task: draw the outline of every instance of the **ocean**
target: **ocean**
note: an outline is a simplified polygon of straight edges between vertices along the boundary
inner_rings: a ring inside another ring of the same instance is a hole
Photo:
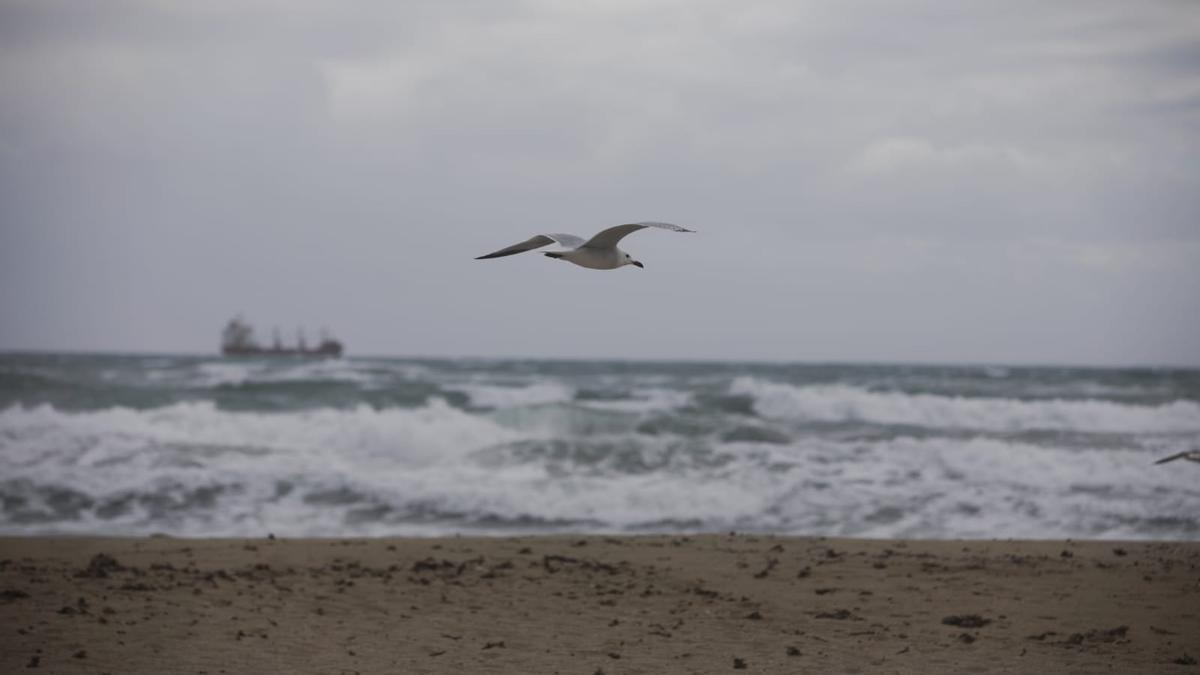
[[[212,356],[0,354],[0,534],[70,534],[212,536],[440,536],[453,534],[751,532],[858,537],[1200,539],[1200,466],[1186,461],[1156,466],[1156,458],[1200,446],[1200,370],[1023,367],[363,358],[329,359],[229,359]]]

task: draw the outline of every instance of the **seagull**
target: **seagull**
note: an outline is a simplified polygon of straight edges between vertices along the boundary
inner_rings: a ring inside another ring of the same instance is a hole
[[[1154,464],[1162,464],[1180,459],[1184,459],[1195,462],[1200,463],[1200,450],[1193,450],[1189,451],[1185,451],[1157,460]]]
[[[618,241],[633,232],[647,228],[656,228],[679,232],[695,232],[681,226],[668,223],[647,221],[614,226],[601,231],[588,240],[569,234],[538,234],[525,241],[476,258],[477,260],[503,257],[536,249],[555,242],[568,250],[557,252],[545,252],[546,257],[564,260],[586,268],[601,270],[616,269],[625,265],[633,265],[644,270],[644,265],[617,247]]]

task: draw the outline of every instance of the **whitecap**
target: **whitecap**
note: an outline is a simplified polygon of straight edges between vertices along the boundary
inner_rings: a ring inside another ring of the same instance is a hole
[[[949,429],[969,429],[999,432],[1038,430],[1059,430],[1118,433],[1154,432],[1200,432],[1200,402],[1180,400],[1160,405],[1136,405],[1100,400],[1024,400],[1001,398],[976,398],[874,391],[861,387],[837,384],[799,386],[740,376],[730,384],[731,394],[752,396],[756,413],[765,417],[806,422],[831,422],[856,421],[881,424],[918,426]]]
[[[448,391],[459,391],[467,395],[472,406],[483,408],[495,408],[500,409],[568,402],[574,397],[574,389],[555,381],[542,381],[520,386],[508,386],[484,383],[467,383],[443,386]]]

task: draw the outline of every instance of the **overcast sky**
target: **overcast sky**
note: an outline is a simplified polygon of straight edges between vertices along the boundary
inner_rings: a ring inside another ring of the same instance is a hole
[[[797,2],[660,1],[479,2],[137,1],[0,0],[0,349],[216,352],[221,324],[240,311],[260,329],[330,326],[355,354],[1200,365],[1200,12],[1195,1]],[[684,223],[700,233],[638,232],[621,243],[647,266],[598,273],[532,254],[479,262],[471,258],[542,232],[590,233],[637,219]]]

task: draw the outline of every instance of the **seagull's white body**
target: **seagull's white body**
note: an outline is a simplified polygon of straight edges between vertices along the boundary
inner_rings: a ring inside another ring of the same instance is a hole
[[[565,260],[585,268],[603,270],[616,269],[628,263],[631,256],[619,248],[601,249],[582,247],[563,252],[559,259]]]
[[[598,233],[588,240],[569,234],[544,234],[536,235],[525,241],[476,258],[487,259],[502,257],[537,249],[552,243],[558,243],[567,250],[545,253],[547,257],[564,260],[589,269],[606,270],[616,269],[626,265],[633,265],[643,269],[643,264],[616,246],[622,238],[635,231],[647,228],[656,228],[679,232],[694,232],[686,228],[668,223],[646,221],[610,227]]]

